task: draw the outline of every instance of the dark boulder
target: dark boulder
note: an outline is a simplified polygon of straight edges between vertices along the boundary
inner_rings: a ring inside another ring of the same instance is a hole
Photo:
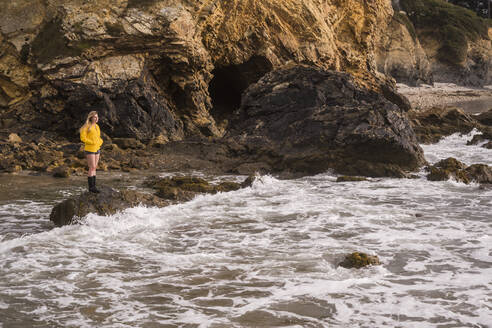
[[[492,183],[492,169],[490,166],[483,164],[474,164],[468,167],[463,163],[453,158],[449,158],[440,161],[434,165],[427,168],[429,172],[426,178],[430,181],[445,181],[451,179],[467,184],[473,181],[479,183],[487,184]]]
[[[36,110],[41,112],[46,111],[50,112],[53,102],[62,106],[56,115],[41,118],[36,120],[36,127],[42,130],[55,131],[64,136],[71,138],[85,120],[88,113],[93,110],[97,110],[100,118],[99,124],[103,132],[113,137],[132,138],[142,141],[147,141],[161,134],[174,138],[182,138],[182,127],[180,122],[176,120],[174,113],[175,108],[163,94],[159,92],[160,88],[150,72],[144,70],[139,78],[130,80],[116,79],[107,87],[101,88],[95,85],[75,83],[71,81],[69,74],[62,79],[58,79],[51,84],[57,91],[50,97],[34,97],[32,101]]]
[[[466,173],[475,181],[479,183],[485,184],[491,184],[492,182],[492,169],[490,166],[483,164],[473,164],[465,169]]]
[[[59,178],[66,178],[70,177],[71,173],[71,169],[66,166],[60,166],[62,167],[58,167],[53,170],[53,176]]]
[[[306,174],[316,174],[331,168],[342,174],[373,176],[403,176],[405,170],[415,170],[426,162],[404,111],[381,95],[373,91],[357,86],[348,74],[304,66],[295,66],[270,72],[257,82],[248,88],[243,95],[241,106],[231,121],[231,128],[225,138],[238,155],[242,157],[242,163],[263,163],[277,172],[291,171]]]
[[[455,179],[457,181],[463,182],[467,184],[470,183],[470,179],[464,170],[466,167],[466,165],[453,158],[448,158],[443,160],[442,160],[432,166],[428,167],[429,172],[426,178],[430,181],[445,181],[451,178]]]
[[[484,112],[480,114],[475,117],[477,121],[484,125],[488,126],[492,126],[492,109],[491,109],[486,112]]]
[[[466,134],[470,132],[475,128],[479,128],[478,122],[468,114],[459,108],[453,107],[439,108],[435,107],[424,111],[410,111],[409,114],[412,126],[420,143],[435,143],[444,137],[456,133]]]
[[[345,268],[357,268],[357,269],[371,265],[379,265],[381,264],[378,257],[359,252],[355,252],[345,256],[344,260],[340,263],[338,265]]]
[[[110,215],[122,210],[139,205],[154,206],[162,207],[168,205],[169,203],[153,195],[130,190],[117,190],[107,187],[103,187],[100,194],[85,192],[79,196],[67,199],[56,205],[52,210],[50,216],[50,220],[57,226],[62,226],[74,223],[79,219],[90,213],[95,213],[99,215]]]

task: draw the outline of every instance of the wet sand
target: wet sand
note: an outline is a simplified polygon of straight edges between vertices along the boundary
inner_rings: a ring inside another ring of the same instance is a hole
[[[414,109],[421,110],[433,107],[441,107],[454,106],[462,108],[466,112],[474,114],[483,112],[492,109],[492,86],[487,86],[483,88],[470,88],[448,83],[434,83],[433,86],[427,85],[423,85],[419,87],[412,87],[402,84],[397,84],[398,91],[407,97]]]

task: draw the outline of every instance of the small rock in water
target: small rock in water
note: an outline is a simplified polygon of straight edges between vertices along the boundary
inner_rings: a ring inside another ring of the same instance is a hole
[[[376,256],[368,255],[364,253],[360,252],[354,252],[354,253],[347,255],[346,255],[345,259],[338,265],[347,268],[356,268],[358,269],[366,266],[373,265],[379,265],[381,264],[378,257]]]
[[[367,179],[363,177],[353,176],[339,176],[336,181],[337,182],[355,182],[364,181],[368,181]]]

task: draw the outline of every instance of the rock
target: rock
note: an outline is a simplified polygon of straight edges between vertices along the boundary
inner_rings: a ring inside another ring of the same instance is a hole
[[[256,179],[259,177],[255,175],[250,175],[242,182],[241,187],[242,188],[244,188],[251,187]]]
[[[151,147],[159,148],[163,146],[169,142],[169,139],[165,136],[161,134],[150,141],[148,145]]]
[[[448,158],[440,161],[434,165],[428,168],[429,172],[426,178],[430,181],[445,181],[451,178],[455,179],[457,181],[463,182],[467,184],[471,181],[464,170],[467,166],[453,158]]]
[[[269,165],[263,162],[256,162],[252,163],[242,163],[234,167],[231,171],[231,173],[234,173],[242,175],[250,175],[258,173],[261,174],[265,174],[269,172],[272,172],[272,167]]]
[[[207,181],[201,178],[186,176],[180,177],[170,177],[162,178],[150,177],[145,183],[145,185],[158,190],[156,195],[162,198],[177,201],[187,201],[193,199],[197,194],[206,193],[228,192],[240,189],[244,184],[246,187],[246,181],[241,184],[233,182],[222,182],[216,185],[212,185]]]
[[[417,143],[416,137],[407,119],[405,112],[375,92],[356,86],[348,74],[324,70],[306,66],[295,66],[270,72],[257,83],[249,87],[243,95],[241,106],[231,123],[231,129],[225,137],[226,142],[232,145],[243,162],[264,162],[277,172],[288,171],[315,174],[333,168],[339,173],[353,175],[378,176],[402,176],[404,170],[415,170],[425,163],[422,150]]]
[[[94,213],[100,215],[111,215],[130,207],[133,207],[141,204],[147,206],[157,206],[162,207],[168,205],[169,203],[153,195],[143,193],[130,190],[117,190],[107,187],[101,187],[101,193],[97,194],[85,192],[79,196],[70,198],[54,206],[50,215],[50,220],[58,227],[74,223],[79,219],[90,213]]]
[[[368,255],[364,253],[360,252],[355,252],[353,253],[345,256],[344,260],[340,263],[338,265],[345,268],[355,268],[359,269],[370,265],[379,265],[381,264],[378,257],[376,256]]]
[[[464,8],[445,2],[405,0],[399,0],[400,8],[407,13],[409,19],[415,30],[415,34],[418,38],[429,60],[434,82],[449,82],[462,85],[479,86],[490,84],[492,76],[492,47],[489,34],[489,25],[487,20],[481,18]]]
[[[471,116],[460,109],[455,107],[439,108],[435,107],[430,109],[422,111],[410,111],[409,116],[411,120],[411,124],[420,143],[436,143],[443,137],[456,133],[466,134],[479,127],[478,123]]]
[[[145,147],[140,141],[135,139],[136,138],[113,138],[113,143],[120,147],[122,149],[144,149]]]
[[[240,184],[233,182],[222,182],[215,186],[215,192],[227,192],[239,190],[241,187],[242,189],[242,184]]]
[[[468,167],[463,163],[460,162],[453,158],[446,158],[448,159],[442,160],[434,165],[427,168],[429,172],[426,178],[430,181],[445,181],[451,178],[463,183],[468,184],[473,181],[480,183],[492,183],[492,168],[484,164],[474,164]]]
[[[466,172],[470,179],[476,182],[483,184],[491,184],[492,182],[492,167],[489,166],[484,164],[473,164],[465,169]]]
[[[431,66],[426,54],[416,34],[415,28],[405,12],[396,10],[385,32],[381,34],[381,39],[379,40],[376,55],[376,59],[378,71],[390,75],[399,83],[404,83],[412,86],[416,86],[422,83],[432,84],[433,80]]]
[[[11,133],[8,138],[8,141],[11,143],[21,143],[22,141],[22,139],[15,133]]]
[[[480,113],[480,114],[475,116],[475,119],[482,124],[488,126],[492,126],[492,109],[491,109],[486,112]]]
[[[8,173],[17,173],[22,171],[22,167],[19,165],[12,165],[5,168],[5,171]]]
[[[338,176],[336,182],[353,182],[368,181],[367,179],[363,177],[351,176]]]
[[[160,135],[174,141],[190,137],[221,137],[226,130],[228,118],[239,105],[241,94],[247,86],[272,69],[295,63],[309,63],[316,66],[351,71],[362,84],[375,87],[389,80],[375,71],[374,52],[379,35],[385,30],[393,11],[387,0],[374,0],[369,7],[363,0],[347,2],[327,0],[324,6],[313,0],[306,0],[301,7],[296,1],[255,0],[245,7],[242,0],[232,0],[192,4],[188,1],[124,1],[70,2],[58,0],[19,0],[11,3],[0,12],[0,53],[4,54],[0,61],[0,106],[12,107],[28,99],[22,106],[22,118],[29,117],[26,121],[42,130],[52,130],[67,137],[72,136],[90,110],[98,109],[102,131],[113,137],[130,137],[146,143]]]
[[[59,178],[66,178],[70,177],[71,173],[71,169],[65,166],[60,166],[62,167],[58,167],[53,170],[53,176]]]
[[[400,109],[404,111],[408,111],[411,109],[411,105],[409,100],[403,95],[399,93],[392,87],[386,84],[385,84],[381,86],[381,92],[384,97],[391,102],[397,105]]]

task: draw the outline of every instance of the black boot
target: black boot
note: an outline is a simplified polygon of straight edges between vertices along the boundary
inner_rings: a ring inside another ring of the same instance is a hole
[[[94,176],[90,177],[88,177],[89,185],[89,191],[93,193],[100,193],[100,192],[96,187],[96,177]]]
[[[96,176],[93,176],[92,178],[92,182],[93,188],[95,193],[100,193],[100,190],[97,189],[96,184]]]

